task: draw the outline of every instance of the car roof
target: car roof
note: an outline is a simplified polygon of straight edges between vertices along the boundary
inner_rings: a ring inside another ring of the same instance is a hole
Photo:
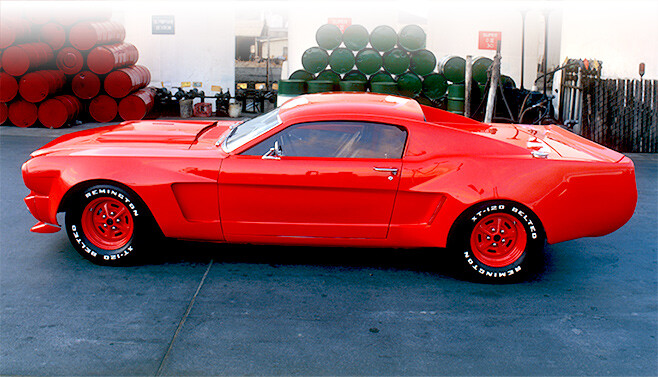
[[[304,118],[321,117],[330,114],[334,116],[369,116],[387,118],[399,118],[420,121],[426,121],[422,108],[415,100],[392,95],[371,93],[321,93],[303,95],[289,100],[280,107],[279,115],[284,122],[298,118]]]

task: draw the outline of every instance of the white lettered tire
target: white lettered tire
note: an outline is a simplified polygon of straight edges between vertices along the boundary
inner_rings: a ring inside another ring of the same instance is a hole
[[[545,235],[540,221],[534,213],[526,207],[510,201],[495,201],[476,205],[465,212],[458,220],[458,230],[452,246],[458,249],[464,270],[468,276],[474,280],[491,283],[498,283],[515,282],[524,279],[536,269],[538,260],[545,243]]]
[[[112,185],[95,185],[80,192],[66,211],[65,219],[68,236],[75,249],[84,257],[95,263],[105,265],[123,265],[135,262],[140,254],[151,225],[147,210],[135,196],[120,188]]]

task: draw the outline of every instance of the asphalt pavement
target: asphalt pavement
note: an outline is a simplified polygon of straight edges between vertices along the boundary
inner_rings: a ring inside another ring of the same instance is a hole
[[[630,154],[636,165],[639,201],[633,218],[621,229],[605,237],[582,239],[546,246],[545,268],[528,282],[506,285],[484,285],[461,280],[445,257],[448,250],[343,249],[206,244],[172,241],[151,264],[117,268],[96,266],[76,254],[64,231],[46,235],[29,232],[35,222],[21,199],[28,193],[22,182],[20,167],[31,152],[60,134],[94,125],[87,125],[69,130],[0,128],[0,375],[526,375],[658,375],[658,155]]]

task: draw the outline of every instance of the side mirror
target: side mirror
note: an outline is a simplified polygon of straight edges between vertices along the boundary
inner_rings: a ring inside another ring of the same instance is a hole
[[[283,154],[281,146],[280,146],[278,141],[275,141],[275,143],[273,147],[269,149],[269,151],[265,153],[262,157],[262,159],[279,160]]]

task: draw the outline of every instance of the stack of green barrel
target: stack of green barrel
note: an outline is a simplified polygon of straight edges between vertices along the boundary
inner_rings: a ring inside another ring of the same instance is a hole
[[[439,63],[437,71],[437,60],[434,54],[426,48],[426,32],[418,25],[407,25],[397,32],[391,27],[386,25],[377,26],[369,33],[365,27],[357,24],[349,26],[342,33],[338,26],[326,23],[315,32],[317,45],[307,49],[302,56],[303,69],[293,72],[287,80],[279,80],[279,97],[286,99],[302,94],[336,91],[388,93],[415,98],[424,103],[431,104],[444,103],[447,95],[447,110],[463,114],[464,102],[464,78],[465,60],[457,56],[447,56]],[[481,57],[474,59],[473,76],[483,90],[487,80],[487,70],[492,63],[491,59]]]
[[[464,114],[465,84],[465,59],[459,56],[449,55],[444,57],[439,63],[439,71],[445,76],[448,81],[447,110],[455,113]],[[472,60],[472,76],[474,81],[479,89],[478,97],[483,98],[484,92],[488,77],[488,70],[493,61],[485,57],[477,57]]]
[[[337,25],[325,24],[316,31],[317,46],[309,47],[302,56],[303,69],[293,72],[287,80],[281,80],[279,84],[279,94],[288,97],[306,93],[314,93],[332,91],[368,91],[395,94],[414,98],[423,97],[434,100],[444,97],[448,88],[447,81],[442,74],[435,72],[437,62],[434,54],[426,49],[426,35],[423,29],[416,25],[409,25],[396,32],[391,26],[379,25],[370,32],[361,25],[351,25],[342,32]]]
[[[447,55],[438,63],[438,71],[448,80],[447,103],[447,110],[456,113],[463,114],[464,110],[465,84],[465,59],[461,57],[452,55]],[[472,59],[472,88],[480,89],[471,93],[477,101],[486,97],[487,93],[485,93],[489,76],[489,70],[493,62],[490,58],[480,56]],[[503,87],[509,87],[514,88],[515,84],[512,78],[505,75],[501,75]]]

